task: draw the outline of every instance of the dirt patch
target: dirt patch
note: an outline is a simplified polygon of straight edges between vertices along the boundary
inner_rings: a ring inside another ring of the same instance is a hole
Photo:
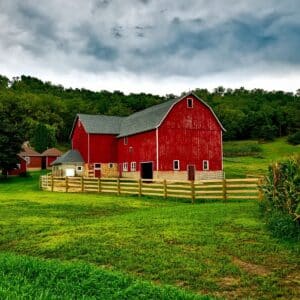
[[[261,276],[265,276],[270,274],[272,272],[265,267],[260,265],[258,265],[243,261],[235,257],[233,259],[233,263],[245,271],[252,274]]]
[[[223,287],[231,287],[239,285],[240,281],[240,278],[236,278],[228,276],[223,278],[217,283]]]

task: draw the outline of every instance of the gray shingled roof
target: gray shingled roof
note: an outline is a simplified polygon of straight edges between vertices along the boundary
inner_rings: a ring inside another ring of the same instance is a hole
[[[123,120],[123,117],[111,116],[100,115],[96,115],[78,114],[77,116],[83,124],[85,129],[88,133],[95,134],[99,133],[106,134],[119,134],[120,130],[121,121]]]
[[[120,133],[118,137],[122,137],[134,134],[140,132],[144,132],[156,128],[160,123],[169,110],[172,106],[177,100],[170,100],[160,104],[150,107],[146,109],[133,114],[123,119],[120,130]]]
[[[119,136],[117,137],[122,137],[132,135],[138,133],[148,131],[157,128],[163,120],[166,115],[173,105],[181,100],[190,94],[187,94],[180,98],[172,100],[167,101],[161,104],[156,105],[135,113],[127,117],[121,117],[100,115],[96,115],[78,114],[75,120],[71,134],[72,135],[77,118],[81,120],[85,129],[88,133],[97,134],[114,134]],[[204,105],[208,107],[216,119],[222,129],[222,130],[226,131],[210,107],[202,100],[192,93],[191,94],[201,101]]]
[[[76,150],[69,150],[50,164],[53,166],[53,165],[57,165],[65,163],[84,163],[84,161],[80,153]]]

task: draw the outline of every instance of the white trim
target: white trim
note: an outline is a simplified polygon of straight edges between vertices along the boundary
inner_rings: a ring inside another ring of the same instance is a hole
[[[203,172],[204,171],[209,171],[209,160],[203,160],[202,165]],[[207,163],[207,168],[204,168],[205,163]]]
[[[222,137],[223,133],[221,129],[221,136],[220,134],[221,144],[221,169],[223,172],[223,140],[222,142],[223,138]]]
[[[173,160],[173,170],[175,171],[179,171],[180,169],[180,160]],[[179,163],[178,164],[178,168],[175,168],[175,162]]]
[[[123,162],[123,167],[122,168],[123,172],[128,172],[128,162]]]
[[[130,170],[131,172],[135,172],[136,170],[136,162],[131,162],[130,166]]]
[[[173,103],[173,105],[172,105],[156,127],[157,128],[161,125],[169,113],[173,108],[176,104],[185,98],[192,95],[193,96],[198,100],[205,106],[208,108],[213,115],[217,121],[217,122],[220,126],[222,130],[226,132],[226,130],[221,123],[212,109],[209,105],[196,95],[194,93],[190,93],[183,96]]]
[[[158,128],[156,128],[156,171],[159,171],[159,145],[158,132]]]

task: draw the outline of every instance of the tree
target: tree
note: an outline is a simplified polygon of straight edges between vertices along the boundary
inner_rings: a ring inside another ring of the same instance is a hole
[[[0,132],[0,169],[2,170],[2,174],[6,176],[8,170],[16,166],[18,160],[17,155],[21,149],[22,144],[25,132],[24,121],[24,112],[22,106],[12,98],[8,98],[4,99],[0,99],[0,117],[1,121]]]
[[[45,151],[47,149],[55,146],[57,141],[56,142],[55,133],[55,128],[49,125],[41,123],[37,123],[36,127],[34,131],[34,135],[32,139],[32,143],[36,151],[41,152]]]

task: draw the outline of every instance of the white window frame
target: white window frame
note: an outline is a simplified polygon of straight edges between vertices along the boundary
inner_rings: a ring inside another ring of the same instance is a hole
[[[193,108],[193,98],[187,98],[187,108]],[[191,106],[189,106],[189,103],[191,103]],[[189,102],[190,101],[192,102]]]
[[[26,164],[29,165],[30,163],[30,158],[31,157],[27,156],[23,158],[26,160]]]
[[[94,170],[101,170],[101,163],[94,163]],[[96,165],[99,165],[97,168]]]
[[[128,172],[128,162],[123,162],[123,168],[122,168],[124,172]]]
[[[209,160],[203,160],[203,171],[208,171],[209,169]],[[205,167],[206,164],[206,169]]]
[[[78,172],[82,172],[83,170],[83,166],[76,166],[76,171]]]
[[[135,172],[136,170],[136,162],[131,162],[131,164],[130,168],[132,172]]]
[[[128,137],[126,135],[123,140],[124,141],[124,145],[128,145]]]
[[[178,160],[173,160],[173,170],[175,171],[179,171],[180,169],[180,161]],[[175,163],[179,164],[178,165],[177,168],[175,168]]]

